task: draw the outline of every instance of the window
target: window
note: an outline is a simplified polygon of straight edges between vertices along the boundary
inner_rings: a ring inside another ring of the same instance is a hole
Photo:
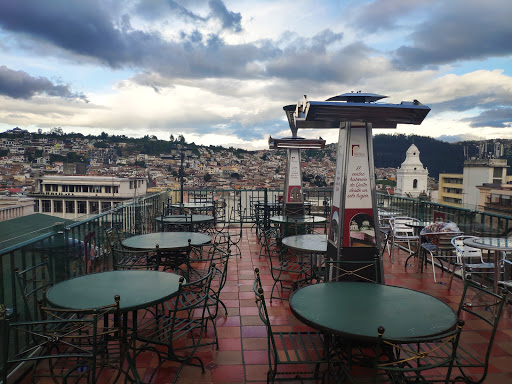
[[[66,213],[75,213],[75,205],[74,201],[66,201],[65,203]]]
[[[418,181],[419,180],[415,179],[413,181],[413,189],[417,189],[418,187]]]
[[[111,208],[111,203],[109,202],[102,202],[101,204],[101,208],[102,212],[109,211]]]
[[[111,186],[105,186],[104,189],[105,193],[111,193],[112,191]]]
[[[50,192],[51,190],[51,185],[49,184],[45,184],[44,187],[44,191],[46,192]]]
[[[68,185],[62,185],[62,192],[69,192],[69,188]]]
[[[51,201],[49,200],[42,200],[42,212],[51,212]]]
[[[40,212],[39,201],[40,200],[35,200],[34,208],[34,212]]]
[[[83,214],[87,213],[86,209],[87,203],[86,201],[78,201],[77,204],[77,210],[79,214]]]
[[[54,204],[54,212],[62,213],[63,211],[63,202],[60,200],[56,200],[52,203]]]
[[[89,212],[93,214],[97,214],[99,211],[99,203],[96,201],[93,201],[89,202]]]
[[[82,187],[82,191],[86,193],[89,192],[89,186],[85,185],[83,186]]]

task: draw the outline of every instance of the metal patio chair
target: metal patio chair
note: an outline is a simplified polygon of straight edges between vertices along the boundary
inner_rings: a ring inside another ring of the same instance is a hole
[[[47,307],[41,307],[46,319],[34,321],[15,321],[6,313],[5,306],[0,314],[1,329],[3,330],[2,338],[3,360],[2,376],[4,384],[8,382],[8,372],[21,363],[33,363],[32,379],[39,377],[56,382],[75,383],[84,382],[93,384],[101,380],[102,373],[107,371],[114,372],[114,382],[122,377],[131,382],[135,381],[126,368],[128,344],[121,325],[119,307],[120,297],[116,295],[114,304],[97,309],[77,310],[66,310]],[[27,342],[20,345],[19,340]],[[37,364],[44,361],[48,364]]]
[[[452,238],[462,235],[461,232],[426,232],[422,229],[420,235],[426,240],[420,244],[426,256],[425,261],[428,261],[428,257],[429,255],[432,267],[434,283],[437,282],[435,266],[436,266],[436,259],[439,263],[441,268],[441,272],[444,273],[444,266],[443,261],[448,263],[448,270],[450,270],[450,265],[452,265],[452,274],[448,288],[450,290],[454,272],[458,264],[458,256],[455,248],[452,242]]]
[[[24,318],[31,321],[41,319],[40,306],[45,304],[45,293],[53,284],[53,280],[50,271],[48,261],[48,256],[45,255],[40,262],[38,262],[21,270],[16,266],[14,270],[23,301],[25,314]]]
[[[302,382],[304,380],[322,380],[325,373],[320,370],[323,368],[327,368],[329,364],[329,347],[328,340],[319,332],[315,331],[291,332],[293,331],[285,332],[273,331],[266,305],[264,294],[259,274],[259,269],[255,268],[255,278],[253,286],[258,313],[267,330],[268,352],[268,361],[269,369],[267,373],[267,382],[284,381]]]
[[[196,281],[185,283],[185,278],[181,277],[177,294],[166,313],[162,313],[158,316],[152,316],[144,320],[138,325],[135,336],[140,345],[137,350],[136,355],[149,350],[157,354],[158,358],[158,364],[149,381],[153,379],[155,373],[166,361],[172,361],[180,363],[173,383],[177,382],[180,373],[185,365],[199,366],[204,374],[204,365],[200,357],[196,355],[196,351],[201,345],[202,338],[205,331],[208,312],[207,308],[214,265],[213,265],[208,274]]]
[[[424,384],[437,383],[450,383],[455,360],[461,334],[464,324],[464,320],[459,320],[455,329],[445,333],[428,337],[415,338],[411,340],[386,340],[385,335],[385,329],[381,326],[377,331],[378,339],[376,347],[374,370],[375,382],[397,383],[420,383]]]
[[[394,261],[394,248],[396,247],[409,253],[409,256],[417,252],[419,241],[419,236],[415,232],[414,228],[406,225],[407,223],[420,222],[416,218],[402,216],[400,217],[391,217],[389,220],[389,224],[391,229],[390,238],[390,246],[389,251],[392,264]],[[417,249],[412,249],[414,244]]]
[[[460,267],[462,270],[462,279],[464,279],[468,273],[475,274],[494,274],[495,266],[493,262],[484,262],[482,254],[482,250],[464,244],[464,239],[477,238],[476,236],[460,235],[462,236],[456,236],[452,238],[451,242],[455,249],[458,257],[456,267]],[[453,273],[450,281],[450,285],[453,278]]]
[[[160,263],[160,257],[159,250],[154,251],[140,250],[132,250],[124,248],[114,248],[112,251],[113,270],[158,270]]]
[[[271,274],[274,282],[271,290],[270,299],[271,304],[273,299],[288,300],[281,296],[285,290],[292,291],[298,288],[301,283],[306,283],[311,277],[310,275],[312,267],[309,256],[304,255],[283,249],[278,245],[278,240],[274,237],[275,231],[271,229],[264,232],[264,237],[259,256],[263,255],[269,259]],[[280,295],[274,295],[274,292],[279,284]]]
[[[488,373],[490,356],[501,316],[508,296],[508,291],[502,291],[498,293],[493,292],[482,285],[473,281],[472,275],[468,275],[465,281],[464,288],[459,305],[457,313],[457,317],[464,320],[479,323],[478,327],[472,328],[484,334],[488,340],[485,350],[475,350],[472,345],[475,342],[469,337],[466,343],[464,331],[462,333],[454,364],[454,371],[459,370],[453,373],[452,382],[462,382],[475,384],[484,382]]]

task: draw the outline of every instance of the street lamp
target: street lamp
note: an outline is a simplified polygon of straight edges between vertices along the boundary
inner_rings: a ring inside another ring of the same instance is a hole
[[[185,174],[184,169],[184,163],[185,157],[190,158],[192,155],[192,150],[185,147],[179,144],[174,148],[171,149],[171,155],[175,158],[177,158],[179,152],[180,160],[180,167],[179,171],[180,183],[180,188],[181,206],[184,202],[184,178]]]

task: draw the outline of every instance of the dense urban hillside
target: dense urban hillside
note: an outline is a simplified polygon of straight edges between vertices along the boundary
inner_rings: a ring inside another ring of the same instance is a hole
[[[438,179],[439,173],[461,173],[466,151],[468,156],[475,156],[478,152],[478,148],[481,142],[466,142],[448,143],[429,137],[414,135],[395,134],[391,135],[381,134],[376,134],[373,140],[375,164],[375,168],[398,168],[405,159],[406,150],[414,143],[420,151],[420,159],[429,172],[429,176]],[[55,128],[45,134],[41,132],[29,134],[34,138],[60,140],[70,146],[78,139],[88,139],[97,149],[106,148],[114,148],[118,156],[130,156],[141,154],[156,156],[167,153],[180,144],[186,145],[195,156],[200,156],[199,145],[188,143],[182,135],[175,137],[171,134],[169,140],[160,140],[153,136],[147,135],[141,138],[133,138],[122,135],[109,135],[104,132],[99,136],[84,135],[77,133],[65,134],[61,128]],[[323,150],[303,150],[303,160],[307,163],[312,161],[318,164],[324,160],[335,161],[336,144],[330,144]],[[209,146],[208,149],[213,153],[227,151],[237,158],[243,158],[253,154],[265,160],[271,152],[262,155],[261,151],[252,153],[243,149],[229,148],[224,148],[220,146]],[[50,154],[50,162],[57,161],[72,162],[88,162],[88,155],[77,156],[73,151],[65,157]],[[499,140],[505,149],[503,157],[512,160],[511,140]],[[37,150],[31,151],[26,148],[27,158],[31,161],[41,155]],[[12,138],[12,131],[0,133],[0,138]],[[494,146],[495,140],[488,140],[487,145],[490,151]],[[9,154],[8,150],[0,151],[0,157]],[[284,151],[277,151],[276,155],[284,155]],[[122,146],[118,143],[124,143],[129,144]]]

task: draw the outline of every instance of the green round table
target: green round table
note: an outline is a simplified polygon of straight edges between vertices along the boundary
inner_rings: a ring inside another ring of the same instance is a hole
[[[166,224],[175,225],[189,225],[191,230],[193,230],[195,225],[208,223],[214,221],[214,217],[210,215],[198,214],[185,214],[181,215],[157,216],[156,221],[164,225]]]
[[[291,249],[302,252],[307,252],[323,254],[327,253],[327,236],[322,234],[302,234],[304,235],[289,236],[282,239],[282,244]]]
[[[322,223],[326,221],[326,218],[321,216],[301,215],[303,216],[287,216],[279,215],[270,217],[270,220],[275,223],[284,224],[307,224]]]
[[[190,238],[192,246],[201,246],[211,242],[211,237],[202,233],[192,232],[155,232],[131,237],[122,241],[122,245],[127,248],[137,250],[152,250],[156,249],[156,245],[158,245],[160,250],[166,251],[182,249],[188,247],[188,241]]]
[[[201,202],[190,202],[188,203],[179,204],[179,203],[169,205],[174,208],[182,208],[187,209],[206,210],[211,209],[214,207],[213,203]]]
[[[346,338],[359,341],[377,341],[377,327],[384,326],[386,339],[396,341],[402,338],[411,338],[431,336],[445,332],[455,327],[457,319],[456,314],[448,305],[436,298],[424,293],[405,288],[372,283],[356,282],[329,282],[309,285],[294,292],[290,299],[290,307],[293,315],[306,324],[323,332],[339,335]]]
[[[60,282],[51,287],[47,293],[47,299],[50,304],[59,308],[78,310],[97,308],[113,304],[115,295],[120,295],[120,308],[122,312],[134,311],[155,305],[171,298],[177,294],[180,276],[174,273],[155,271],[134,271],[125,270],[121,271],[111,271],[85,275]]]

